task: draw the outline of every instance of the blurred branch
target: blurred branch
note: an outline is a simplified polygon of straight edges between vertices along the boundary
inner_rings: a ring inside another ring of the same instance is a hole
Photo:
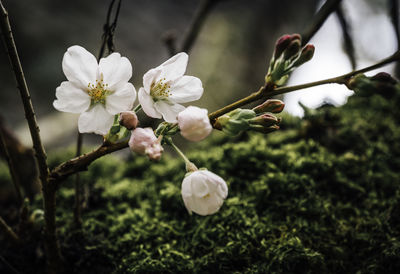
[[[79,173],[77,173],[75,179],[75,195],[74,216],[74,222],[77,228],[80,228],[82,224],[81,213],[81,194],[80,177]],[[77,142],[76,153],[76,157],[80,156],[82,152],[83,134],[79,132],[78,131]]]
[[[11,65],[15,75],[23,105],[26,119],[28,123],[31,135],[36,158],[38,163],[40,178],[42,186],[45,217],[45,243],[47,259],[48,259],[49,272],[53,273],[60,272],[62,268],[63,262],[56,234],[55,213],[55,187],[48,181],[49,171],[46,159],[46,155],[40,136],[40,132],[31,100],[30,93],[28,89],[14,40],[7,12],[3,5],[2,1],[0,0],[0,5],[1,19],[0,25],[2,32],[3,39]]]
[[[193,19],[183,39],[182,46],[178,49],[176,46],[176,34],[172,31],[167,32],[163,37],[164,42],[166,45],[171,56],[172,56],[179,52],[185,52],[189,53],[194,43],[197,38],[204,23],[209,13],[214,6],[219,0],[203,0],[199,5],[196,11]]]
[[[356,63],[354,45],[353,40],[349,32],[349,28],[350,28],[344,13],[342,5],[339,5],[336,10],[336,14],[339,20],[343,35],[345,50],[345,51],[348,56],[350,60],[351,64],[353,70],[356,69]]]
[[[0,218],[0,229],[7,237],[7,238],[15,244],[18,244],[20,241],[20,239],[17,234],[13,231],[11,227],[7,225],[7,224],[1,216]]]
[[[389,8],[391,20],[395,31],[397,42],[398,49],[400,49],[400,39],[399,20],[399,5],[398,0],[389,0]]]
[[[302,45],[306,45],[315,34],[318,31],[329,16],[329,15],[335,11],[341,2],[341,0],[327,0],[324,4],[319,10],[315,16],[313,21],[302,35],[301,34],[302,40]]]
[[[0,147],[2,147],[4,151],[4,155],[8,164],[13,184],[14,185],[19,206],[21,206],[23,201],[21,200],[23,199],[21,191],[19,178],[17,173],[16,170],[16,166],[11,156],[10,155],[8,147],[6,142],[5,139],[4,133],[2,128],[0,126]]]

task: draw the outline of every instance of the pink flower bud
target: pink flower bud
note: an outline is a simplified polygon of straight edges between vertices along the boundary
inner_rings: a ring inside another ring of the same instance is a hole
[[[275,116],[269,113],[264,113],[266,114],[263,114],[254,118],[250,119],[249,122],[252,125],[259,125],[264,127],[268,127],[270,126],[279,124],[280,120]]]
[[[275,59],[279,58],[279,57],[289,45],[293,40],[301,40],[301,36],[298,34],[294,34],[290,35],[284,35],[278,39],[275,45],[275,50],[274,57]]]
[[[299,66],[307,62],[312,59],[313,56],[315,51],[315,47],[311,44],[307,44],[302,50],[300,55],[299,57],[294,64],[294,66]]]
[[[256,114],[268,112],[275,113],[279,113],[283,111],[285,105],[283,101],[276,99],[269,99],[264,102],[264,103],[253,108],[253,112],[254,110]]]
[[[152,160],[160,160],[163,149],[160,143],[160,139],[157,139],[152,129],[149,127],[147,128],[137,128],[132,131],[131,137],[129,141],[129,146],[131,150],[137,153],[142,155],[146,155]]]
[[[287,60],[288,60],[293,57],[297,55],[299,52],[301,48],[301,41],[298,39],[294,39],[296,40],[292,40],[289,45],[284,51],[283,53],[284,55],[284,59]]]
[[[206,109],[202,109],[194,106],[190,106],[178,114],[177,118],[179,127],[181,132],[181,135],[185,138],[191,141],[199,141],[205,138],[211,133],[212,129],[208,116],[208,112]]]
[[[119,124],[123,126],[129,130],[132,130],[136,128],[138,124],[138,119],[136,113],[132,111],[123,111],[125,112],[121,112],[119,118]]]

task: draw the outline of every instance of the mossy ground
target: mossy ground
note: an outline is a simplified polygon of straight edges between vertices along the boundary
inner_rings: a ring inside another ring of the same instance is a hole
[[[239,136],[233,139],[218,135],[192,149],[188,155],[198,167],[205,167],[226,179],[229,187],[229,195],[221,210],[215,215],[205,217],[188,214],[180,196],[180,185],[184,175],[184,163],[165,154],[160,163],[150,163],[146,158],[137,156],[124,161],[110,155],[92,164],[89,171],[82,174],[82,183],[90,187],[88,206],[83,213],[83,230],[74,229],[72,208],[74,203],[73,178],[65,182],[59,192],[57,216],[61,246],[71,273],[384,273],[396,273],[400,268],[400,131],[399,94],[392,94],[376,94],[365,97],[357,95],[350,97],[347,104],[339,108],[326,106],[314,111],[309,109],[302,120],[284,114],[282,130],[266,136],[259,134]],[[24,264],[18,263],[21,254],[12,249],[0,250],[1,256],[23,273],[40,273],[44,260],[35,244],[40,240],[34,237],[24,253],[30,255]],[[67,158],[66,153],[51,158],[53,165]],[[34,205],[41,206],[38,199]]]

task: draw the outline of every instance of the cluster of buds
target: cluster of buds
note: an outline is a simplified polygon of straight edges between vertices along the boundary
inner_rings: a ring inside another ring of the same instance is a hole
[[[225,114],[217,119],[215,123],[215,127],[221,130],[227,134],[233,136],[237,135],[241,132],[249,130],[260,132],[266,134],[278,130],[281,119],[276,117],[273,113],[281,113],[284,107],[284,103],[280,100],[276,99],[268,99],[268,100],[252,109],[241,109],[239,108]]]
[[[315,50],[314,45],[308,44],[302,48],[301,36],[298,34],[293,34],[291,35],[285,35],[278,39],[276,43],[274,53],[270,63],[268,72],[265,78],[266,83],[270,83],[277,86],[280,86],[286,83],[290,73],[297,67],[312,59]]]
[[[391,97],[392,95],[397,93],[400,88],[397,81],[389,74],[384,72],[381,72],[371,77],[368,77],[363,74],[358,74],[347,81],[346,86],[350,89],[354,91],[361,96],[369,96],[373,94],[378,93],[384,96]]]

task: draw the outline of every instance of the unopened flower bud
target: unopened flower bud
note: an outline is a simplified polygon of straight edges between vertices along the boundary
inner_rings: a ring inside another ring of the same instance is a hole
[[[274,59],[280,58],[279,57],[289,45],[293,40],[301,40],[301,36],[298,34],[293,34],[291,35],[284,35],[278,39],[275,45]]]
[[[215,126],[217,129],[221,129],[223,131],[227,134],[233,136],[238,134],[242,131],[244,131],[248,129],[249,128],[249,124],[248,120],[253,118],[256,117],[256,113],[252,110],[248,109],[242,109],[238,108],[220,117],[216,120]]]
[[[207,137],[211,133],[212,129],[208,116],[208,112],[207,109],[202,109],[194,106],[190,106],[178,114],[177,118],[179,127],[181,132],[181,135],[185,138],[191,141],[200,141]]]
[[[284,102],[278,99],[269,99],[264,102],[264,103],[253,108],[253,111],[257,114],[268,112],[275,113],[279,113],[283,111],[285,105]]]
[[[279,125],[274,125],[267,127],[266,127],[259,125],[252,125],[250,128],[251,130],[265,134],[267,134],[280,129]]]
[[[313,56],[315,51],[315,47],[311,44],[307,44],[302,50],[300,55],[298,59],[295,62],[293,66],[299,66],[307,62],[312,59]]]
[[[133,111],[123,111],[125,112],[121,112],[119,118],[119,124],[123,126],[129,130],[132,130],[136,128],[138,124],[138,119],[136,113]]]
[[[228,194],[228,189],[225,181],[219,176],[207,170],[198,170],[187,174],[182,183],[181,193],[185,206],[190,214],[193,212],[203,216],[214,214],[219,210]]]
[[[397,81],[389,74],[385,72],[380,72],[375,75],[369,78],[374,81],[382,82],[390,84],[397,84]]]
[[[268,127],[270,126],[279,124],[280,120],[275,116],[269,113],[265,113],[261,115],[256,117],[249,120],[249,123],[252,125],[259,125],[264,127]]]
[[[293,57],[297,55],[299,52],[301,48],[301,41],[298,39],[294,39],[296,40],[292,40],[288,47],[286,48],[284,52],[283,51],[284,57],[282,57],[286,60],[288,60]]]
[[[131,137],[129,141],[129,146],[131,150],[137,153],[142,155],[146,155],[152,160],[159,160],[163,151],[163,149],[160,143],[161,140],[156,137],[152,129],[150,127],[146,128],[137,128],[132,131]]]

